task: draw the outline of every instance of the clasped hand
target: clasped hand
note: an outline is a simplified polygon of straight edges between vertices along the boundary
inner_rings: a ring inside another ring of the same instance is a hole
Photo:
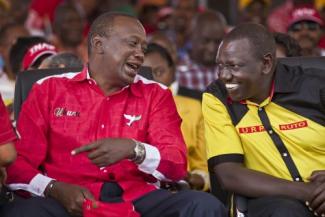
[[[314,171],[310,177],[309,180],[310,180],[310,184],[312,187],[312,191],[310,195],[308,200],[306,201],[306,205],[308,206],[310,210],[314,212],[314,214],[320,216],[325,217],[325,170],[320,170],[318,171]]]

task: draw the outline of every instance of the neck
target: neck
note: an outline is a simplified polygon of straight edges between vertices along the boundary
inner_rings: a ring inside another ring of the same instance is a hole
[[[105,76],[106,74],[101,68],[97,67],[99,64],[94,64],[94,66],[89,64],[89,73],[91,78],[95,80],[97,84],[103,92],[105,96],[107,96],[111,95],[116,92],[122,89],[124,86],[117,84],[108,77]]]

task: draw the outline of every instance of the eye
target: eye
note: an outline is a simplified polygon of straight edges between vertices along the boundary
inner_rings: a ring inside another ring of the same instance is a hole
[[[132,47],[136,47],[138,43],[138,42],[134,40],[130,40],[129,42],[128,40],[128,45]]]

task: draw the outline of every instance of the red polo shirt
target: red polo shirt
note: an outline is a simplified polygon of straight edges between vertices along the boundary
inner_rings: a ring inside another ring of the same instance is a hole
[[[0,97],[0,136],[0,145],[5,144],[9,142],[13,142],[16,138],[16,136],[13,130],[13,128],[10,122],[9,115],[5,106],[2,99],[1,94]]]
[[[21,136],[21,140],[17,145],[18,157],[15,163],[8,168],[8,180],[12,189],[22,189],[41,196],[48,181],[46,177],[69,183],[85,186],[98,198],[102,184],[106,181],[116,181],[124,190],[123,199],[132,200],[157,188],[154,183],[160,180],[178,180],[185,176],[186,170],[186,149],[180,129],[181,120],[177,113],[171,92],[166,88],[154,82],[149,81],[140,76],[136,76],[134,83],[109,96],[105,96],[94,80],[89,77],[87,68],[78,74],[70,73],[46,78],[37,82],[34,86],[20,113],[18,123],[18,130]],[[142,164],[138,165],[128,160],[123,160],[111,166],[100,168],[90,162],[85,152],[72,157],[71,151],[76,148],[104,138],[132,138],[144,143],[146,150],[146,158]],[[40,172],[39,168],[43,168]]]

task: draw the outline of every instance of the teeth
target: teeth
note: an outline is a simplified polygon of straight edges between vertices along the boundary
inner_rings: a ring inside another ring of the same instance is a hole
[[[233,89],[238,87],[238,84],[225,84],[226,88],[229,89]]]
[[[131,67],[131,68],[135,70],[139,68],[138,65],[130,63],[127,64]]]

